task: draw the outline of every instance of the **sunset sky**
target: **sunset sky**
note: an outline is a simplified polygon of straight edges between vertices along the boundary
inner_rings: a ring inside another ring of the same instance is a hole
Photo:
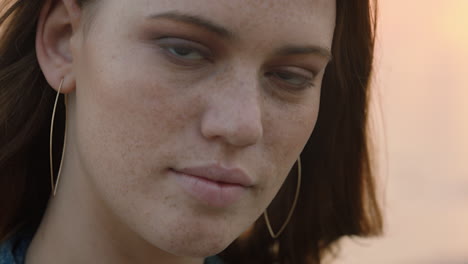
[[[332,264],[468,264],[468,0],[380,0],[379,29],[374,87],[374,114],[373,125],[377,140],[376,154],[379,161],[379,172],[386,222],[386,232],[384,237],[376,239],[344,239],[341,256]]]

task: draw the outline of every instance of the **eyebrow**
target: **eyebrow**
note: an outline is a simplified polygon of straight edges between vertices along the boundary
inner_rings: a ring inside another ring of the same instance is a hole
[[[150,19],[167,19],[175,21],[194,25],[202,28],[221,37],[222,38],[230,40],[235,39],[235,34],[226,28],[207,19],[197,15],[187,14],[176,11],[170,11],[162,13],[149,15],[147,18]],[[287,45],[276,50],[272,53],[280,56],[301,55],[308,55],[310,54],[319,56],[324,57],[329,61],[331,61],[333,57],[331,51],[327,48],[315,45],[306,45],[302,46],[296,45]]]
[[[282,56],[297,55],[307,55],[309,54],[316,55],[324,57],[329,61],[333,60],[333,56],[330,50],[324,47],[313,45],[300,46],[292,45],[288,45],[283,47],[276,50],[275,50],[274,54],[277,54]]]
[[[148,18],[151,19],[167,19],[175,21],[194,25],[200,27],[217,35],[223,38],[230,39],[234,38],[234,34],[226,28],[197,15],[185,14],[175,11],[170,11],[164,13],[149,15]]]

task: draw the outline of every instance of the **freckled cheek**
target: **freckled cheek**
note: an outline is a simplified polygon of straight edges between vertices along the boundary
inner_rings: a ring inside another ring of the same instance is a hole
[[[175,91],[178,90],[173,87],[156,73],[150,75],[143,70],[139,71],[132,70],[129,66],[119,59],[101,60],[87,63],[88,69],[82,78],[83,82],[77,91],[79,103],[79,110],[81,118],[81,128],[86,130],[86,144],[90,147],[101,149],[110,163],[120,160],[134,163],[136,168],[138,163],[156,159],[155,152],[160,146],[169,142],[174,142],[173,138],[180,134],[183,127],[187,122],[189,110],[183,107],[191,105]],[[144,163],[139,165],[145,167]]]
[[[95,77],[95,81],[91,84],[93,90],[89,93],[95,100],[102,112],[119,121],[127,120],[134,120],[135,125],[146,126],[160,124],[172,114],[178,114],[176,110],[181,107],[177,99],[177,90],[175,86],[168,82],[164,72],[148,67],[148,62],[138,57],[121,55],[120,56],[108,54],[105,58],[95,63],[97,69],[93,69]]]
[[[293,166],[311,135],[316,123],[318,109],[312,107],[303,109],[294,113],[285,113],[276,115],[277,118],[270,122],[271,128],[267,130],[266,139],[268,150],[272,156],[274,154],[273,162],[282,167],[277,170],[281,171],[281,175],[286,175],[289,171],[290,167]]]

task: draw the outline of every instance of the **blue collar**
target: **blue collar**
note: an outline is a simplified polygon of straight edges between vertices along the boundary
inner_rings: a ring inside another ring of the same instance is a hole
[[[21,230],[15,234],[8,240],[1,244],[0,245],[0,264],[24,264],[26,253],[27,250],[35,232],[35,230],[30,227]]]
[[[1,244],[0,245],[0,264],[24,264],[26,252],[31,242],[35,232],[33,228],[29,227],[21,230],[15,234],[8,240]],[[205,259],[204,264],[223,264],[223,261],[219,257],[215,255]]]

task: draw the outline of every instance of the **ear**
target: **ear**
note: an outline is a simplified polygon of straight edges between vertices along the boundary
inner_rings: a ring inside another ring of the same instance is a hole
[[[36,55],[40,66],[49,85],[56,90],[58,90],[62,79],[65,79],[60,93],[71,93],[75,88],[76,84],[72,66],[73,58],[70,47],[70,41],[73,35],[78,33],[78,29],[81,13],[80,7],[76,5],[76,0],[46,0],[41,10],[37,25],[35,45],[36,45]]]

